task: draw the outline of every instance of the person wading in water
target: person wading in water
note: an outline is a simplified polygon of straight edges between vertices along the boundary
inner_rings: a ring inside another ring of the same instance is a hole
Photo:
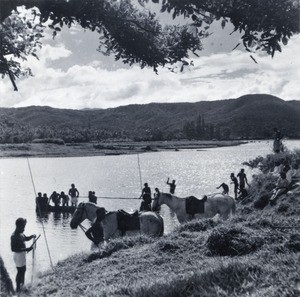
[[[175,182],[177,181],[173,180],[171,184],[169,181],[169,177],[166,183],[170,186],[170,193],[173,194],[175,193],[175,189],[176,187]]]
[[[69,196],[71,196],[71,205],[77,207],[78,198],[79,196],[79,192],[73,183],[72,185],[71,183],[71,188],[69,190]]]
[[[140,211],[151,211],[151,190],[147,183],[145,183],[143,188],[142,193],[140,197],[140,199],[142,198],[143,200],[140,207]]]

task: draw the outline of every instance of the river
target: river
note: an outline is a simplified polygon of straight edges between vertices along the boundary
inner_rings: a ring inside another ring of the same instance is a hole
[[[0,212],[0,252],[10,276],[14,279],[16,270],[10,249],[10,236],[15,227],[15,220],[19,217],[27,218],[25,234],[41,234],[35,253],[35,274],[51,268],[50,259],[54,265],[59,261],[73,254],[91,250],[91,243],[85,236],[81,229],[71,230],[69,226],[71,216],[67,214],[59,214],[49,213],[46,217],[38,218],[35,211],[35,191],[50,194],[54,191],[67,193],[71,183],[75,184],[80,193],[79,201],[87,201],[86,197],[89,190],[95,191],[98,198],[98,205],[110,210],[123,209],[129,211],[138,209],[140,204],[139,196],[141,191],[141,183],[147,182],[153,191],[156,186],[163,192],[168,192],[169,188],[166,184],[167,177],[177,180],[176,195],[182,197],[193,195],[197,197],[219,191],[215,188],[224,182],[230,185],[230,173],[233,172],[237,174],[240,168],[244,168],[249,180],[251,180],[252,173],[250,169],[240,164],[245,161],[251,160],[260,155],[264,156],[271,153],[272,142],[262,141],[256,141],[244,145],[200,150],[189,150],[154,152],[135,155],[64,158],[15,158],[0,159],[0,197],[1,201]],[[167,207],[163,205],[161,213],[165,221],[165,232],[169,232],[178,224],[177,220]],[[26,281],[29,282],[32,270],[32,253],[27,255],[27,268]],[[285,141],[285,145],[290,149],[300,148],[300,141]],[[123,199],[109,199],[100,197],[118,197]],[[33,183],[31,179],[29,168],[32,170]],[[89,226],[89,222],[84,222],[85,227]],[[48,254],[47,243],[49,248]]]

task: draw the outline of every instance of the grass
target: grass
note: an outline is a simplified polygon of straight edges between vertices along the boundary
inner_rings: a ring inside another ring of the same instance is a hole
[[[181,296],[258,297],[264,296],[273,297],[293,297],[300,296],[300,267],[299,263],[300,251],[300,196],[296,193],[280,197],[276,206],[267,205],[260,209],[254,204],[271,186],[273,181],[267,173],[259,176],[253,181],[248,199],[241,204],[238,204],[236,215],[227,221],[218,221],[210,219],[195,221],[180,225],[171,233],[160,238],[151,238],[144,236],[119,238],[111,241],[96,252],[77,254],[57,264],[54,271],[49,271],[40,276],[37,284],[22,296],[85,296],[89,297],[102,296],[131,296],[135,297],[148,296],[154,297]],[[267,164],[272,164],[271,157],[267,156],[268,161],[262,160]]]
[[[14,293],[14,290],[12,282],[8,273],[4,265],[4,263],[1,257],[0,258],[0,296],[3,297],[8,296],[13,293]]]

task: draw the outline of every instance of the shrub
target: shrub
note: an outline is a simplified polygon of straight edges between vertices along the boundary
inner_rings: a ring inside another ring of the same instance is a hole
[[[268,205],[269,204],[270,196],[268,195],[264,195],[258,198],[258,199],[254,201],[254,207],[258,209],[262,209]]]
[[[290,251],[295,252],[300,252],[300,235],[299,233],[295,233],[295,234],[290,235],[290,237],[288,241],[287,241],[285,245]]]
[[[216,227],[219,223],[211,219],[206,219],[202,220],[194,220],[181,225],[177,227],[177,231],[180,232],[188,231],[192,232],[196,232],[205,231],[212,228]]]
[[[227,227],[223,226],[212,231],[207,241],[207,247],[209,251],[208,256],[236,256],[245,255],[251,253],[256,250],[263,245],[263,239],[255,235],[254,231],[246,228]]]
[[[47,138],[43,139],[36,139],[32,140],[32,143],[48,143],[60,145],[64,145],[65,143],[63,139],[55,138]]]

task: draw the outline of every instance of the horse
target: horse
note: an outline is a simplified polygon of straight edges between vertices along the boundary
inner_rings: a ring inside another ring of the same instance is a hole
[[[152,210],[158,210],[162,204],[166,204],[170,209],[174,211],[176,215],[179,222],[182,223],[189,221],[193,219],[210,218],[214,217],[218,213],[222,219],[226,220],[230,215],[235,213],[236,205],[235,199],[231,196],[225,195],[218,193],[209,195],[200,200],[192,196],[190,197],[182,198],[172,195],[168,193],[158,193],[153,201]],[[187,199],[192,199],[195,206],[196,205],[202,204],[202,212],[193,212],[187,211]]]
[[[135,230],[127,230],[126,235],[146,234],[150,236],[162,236],[164,231],[164,222],[162,217],[158,213],[150,211],[140,212],[136,213],[138,220]],[[118,225],[118,212],[125,213],[127,218],[133,216],[121,210],[119,211],[107,212],[101,222],[103,227],[104,239],[106,241],[112,238],[118,237],[124,235],[124,230],[121,230]],[[86,218],[92,222],[96,219],[96,212],[99,207],[95,204],[90,202],[81,202],[76,209],[71,220],[70,225],[71,229],[76,229]],[[129,218],[130,222],[132,220]]]

